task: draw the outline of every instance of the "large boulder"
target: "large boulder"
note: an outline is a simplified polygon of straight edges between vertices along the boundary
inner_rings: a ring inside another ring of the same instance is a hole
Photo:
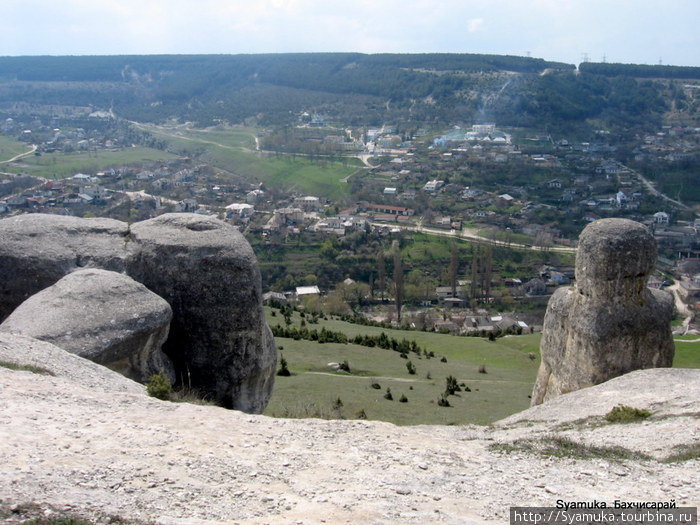
[[[127,273],[169,302],[174,312],[170,337],[163,348],[187,383],[209,395],[225,406],[249,412],[261,412],[267,404],[272,388],[276,363],[276,347],[263,316],[259,268],[254,254],[249,244],[237,229],[219,220],[197,214],[167,214],[132,225],[127,264]]]
[[[163,349],[173,362],[177,380],[228,407],[250,412],[261,412],[268,402],[273,386],[276,355],[274,340],[262,314],[259,268],[251,247],[237,229],[218,220],[193,214],[168,214],[132,225],[108,219],[82,219],[52,215],[31,214],[0,220],[0,322],[25,300],[73,271],[86,267],[124,272],[170,303],[173,312],[170,333]]]
[[[105,366],[139,382],[145,382],[151,374],[163,372],[174,382],[175,375],[172,363],[160,350],[167,337],[172,310],[166,301],[126,275],[99,269],[84,269],[68,274],[53,285],[32,296],[19,306],[0,326],[0,331],[20,334],[51,343],[65,350]]]
[[[26,214],[0,220],[0,322],[28,297],[53,284],[71,271],[84,267],[95,267],[119,272],[124,270],[125,246],[129,226],[123,222],[105,218],[83,219],[74,217],[42,214]]]
[[[558,289],[550,300],[545,316],[541,344],[542,361],[532,395],[532,406],[562,394],[600,383],[634,370],[657,367],[671,367],[675,350],[669,325],[673,314],[673,298],[665,291],[648,289],[647,282],[656,260],[656,246],[653,236],[644,225],[625,219],[602,219],[587,226],[581,234],[576,259],[576,282],[575,286]]]

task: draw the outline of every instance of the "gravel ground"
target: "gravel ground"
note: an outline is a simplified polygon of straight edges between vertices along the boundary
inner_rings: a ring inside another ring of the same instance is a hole
[[[100,523],[123,519],[164,524],[237,523],[273,524],[352,523],[409,523],[484,524],[508,522],[509,506],[553,506],[558,501],[673,501],[682,506],[700,506],[700,459],[668,464],[658,460],[674,452],[674,446],[700,443],[700,370],[649,370],[632,373],[599,386],[564,396],[490,426],[437,427],[433,426],[399,427],[388,423],[363,421],[286,420],[245,414],[215,407],[165,402],[146,397],[141,386],[47,344],[4,334],[0,338],[0,361],[30,362],[53,371],[54,377],[0,367],[0,521],[13,522],[25,517],[65,513],[81,515]],[[589,459],[544,457],[523,446],[497,446],[556,437],[597,446],[617,445],[652,456],[642,460]],[[653,410],[652,417],[639,424],[605,424],[601,416],[619,403]]]

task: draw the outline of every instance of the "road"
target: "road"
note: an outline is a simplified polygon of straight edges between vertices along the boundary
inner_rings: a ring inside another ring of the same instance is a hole
[[[412,231],[445,237],[457,238],[465,240],[469,240],[481,243],[512,248],[529,250],[534,251],[549,251],[563,253],[576,253],[576,248],[571,247],[557,246],[545,247],[529,245],[492,239],[478,235],[474,230],[465,229],[460,231],[452,230],[444,230],[425,227],[421,225],[409,225],[397,223],[389,223],[371,222],[372,226],[383,227],[396,227],[408,231]]]
[[[650,181],[640,173],[619,162],[618,163],[619,166],[627,170],[637,177],[641,183],[645,186],[649,193],[665,200],[687,211],[693,212],[693,209],[677,200],[673,199],[657,190],[654,186],[652,182]]]
[[[8,160],[0,161],[0,164],[5,164],[13,162],[21,158],[28,156],[32,154],[37,150],[37,146],[33,144],[31,147],[30,151],[23,153],[17,155]]]

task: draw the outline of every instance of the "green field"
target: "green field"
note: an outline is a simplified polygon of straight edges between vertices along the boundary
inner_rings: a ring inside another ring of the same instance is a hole
[[[32,155],[25,157],[14,163],[2,165],[2,171],[48,177],[65,178],[80,172],[90,172],[108,168],[155,161],[165,161],[176,158],[176,154],[144,147],[133,147],[115,151],[101,150],[91,152],[61,153],[47,153],[40,156]]]
[[[0,162],[8,160],[17,155],[30,151],[30,147],[25,143],[20,142],[10,137],[0,135]],[[3,171],[8,166],[5,164],[0,164],[0,171]]]
[[[343,180],[357,171],[361,164],[358,159],[317,158],[313,159],[304,156],[274,155],[262,154],[255,151],[255,131],[236,128],[231,129],[197,130],[178,128],[168,129],[145,125],[141,127],[169,144],[170,148],[179,153],[189,155],[201,155],[201,160],[208,162],[221,169],[262,182],[272,187],[287,191],[296,191],[334,199],[343,198],[348,192],[348,185]]]
[[[387,421],[401,425],[430,424],[488,424],[529,407],[529,398],[539,364],[539,334],[503,337],[491,342],[485,339],[415,331],[391,330],[354,324],[329,318],[307,327],[342,332],[349,336],[360,334],[378,335],[383,332],[392,338],[412,340],[437,356],[430,359],[410,353],[408,359],[417,367],[416,375],[409,374],[405,360],[395,351],[349,344],[321,343],[276,337],[277,345],[284,347],[281,353],[288,362],[292,377],[277,377],[274,393],[264,414],[277,417],[356,418],[359,411],[364,410],[368,419]],[[676,342],[675,367],[700,368],[700,343]],[[439,407],[436,402],[445,389],[445,377],[452,375],[472,389],[448,397],[451,407]],[[327,363],[341,363],[346,360],[352,373],[332,372]],[[270,308],[265,310],[270,325],[285,324],[278,311],[273,317]],[[393,401],[383,399],[387,387],[391,389]],[[300,318],[295,312],[292,325],[298,326]],[[407,403],[398,402],[402,394],[409,398]],[[481,365],[485,366],[487,374],[478,373]],[[334,405],[338,398],[343,402],[341,408]],[[371,388],[373,382],[379,383],[381,389]],[[439,361],[442,356],[448,358],[446,363]]]

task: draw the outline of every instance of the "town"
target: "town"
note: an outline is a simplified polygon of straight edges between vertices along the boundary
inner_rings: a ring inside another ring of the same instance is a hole
[[[635,144],[622,143],[603,129],[595,132],[595,141],[580,141],[513,128],[501,129],[494,123],[455,126],[446,130],[402,130],[389,124],[378,128],[351,128],[328,122],[321,114],[301,112],[296,125],[283,130],[219,127],[218,134],[245,132],[256,146],[249,156],[299,158],[323,172],[331,162],[347,165],[349,175],[332,183],[342,188],[333,195],[323,191],[312,194],[222,170],[201,154],[174,154],[166,133],[123,122],[104,112],[93,112],[76,127],[71,118],[9,117],[1,124],[2,137],[24,146],[26,150],[1,164],[0,217],[23,213],[59,213],[83,217],[104,216],[135,222],[167,212],[190,212],[222,218],[237,226],[249,239],[260,259],[264,290],[273,301],[295,301],[319,313],[365,316],[373,321],[396,323],[401,312],[395,301],[397,285],[396,264],[402,264],[406,274],[402,295],[404,326],[459,334],[512,333],[539,329],[545,304],[555,287],[572,282],[575,240],[585,224],[606,217],[625,217],[644,223],[653,231],[660,249],[659,268],[650,285],[660,287],[676,282],[683,301],[694,311],[700,297],[699,220],[682,193],[667,196],[644,174],[651,165],[671,170],[695,157],[700,143],[700,129],[688,126],[664,126],[655,133],[640,136]],[[162,159],[90,166],[90,156],[126,154],[144,147],[159,153]],[[89,159],[81,171],[61,171],[63,162],[80,155]],[[362,252],[362,246],[372,246],[374,263],[352,257]],[[423,245],[422,258],[412,254],[411,244]],[[377,249],[383,253],[382,268],[376,262]],[[51,164],[35,162],[51,155]]]

